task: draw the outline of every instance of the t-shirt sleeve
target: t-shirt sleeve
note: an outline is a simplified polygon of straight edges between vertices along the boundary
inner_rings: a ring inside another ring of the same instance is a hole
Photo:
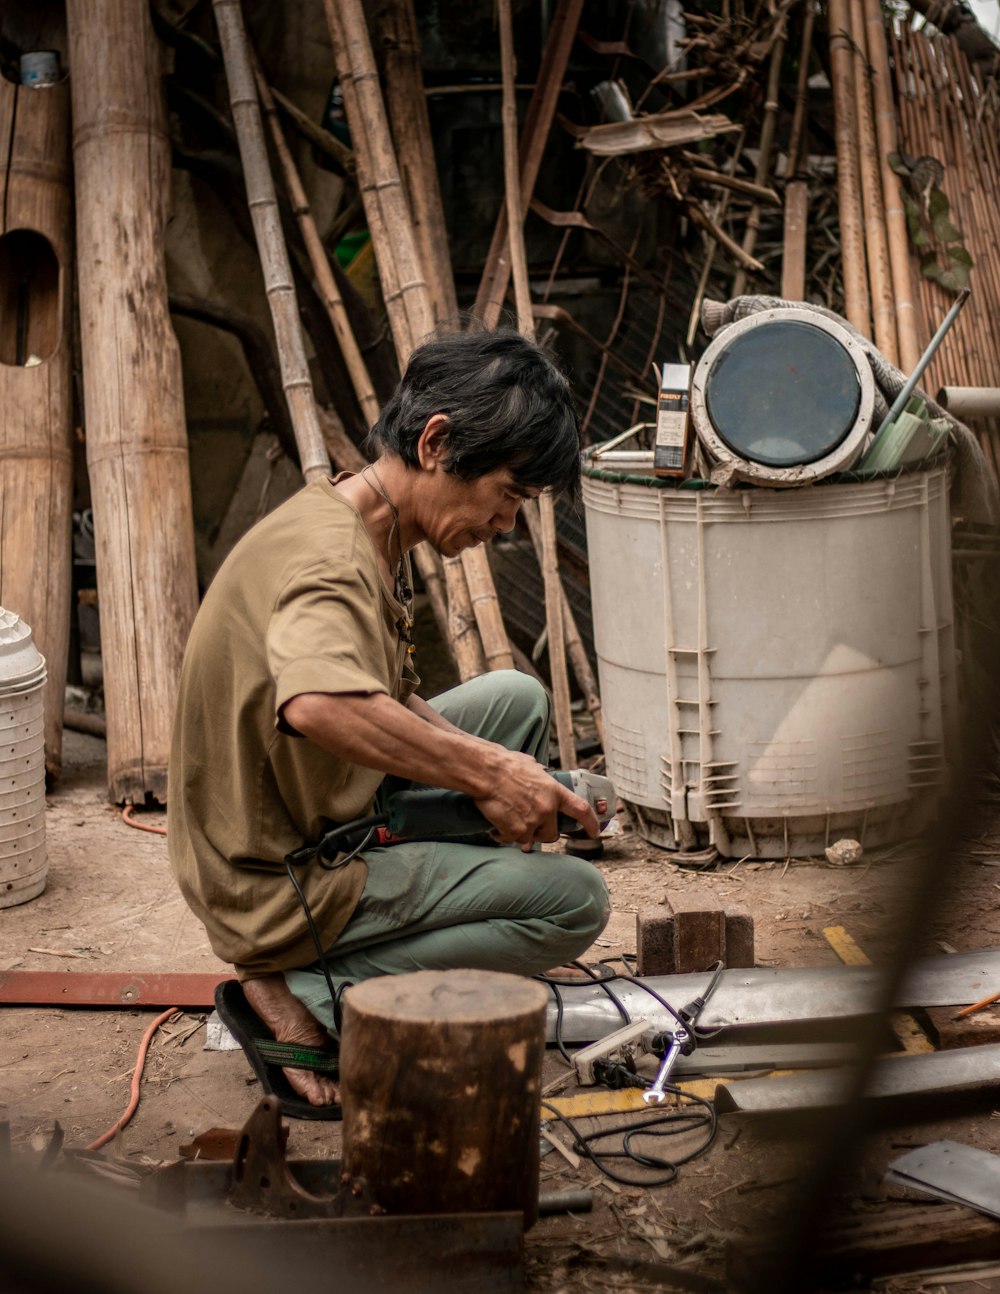
[[[389,693],[391,689],[390,663],[386,657],[381,618],[384,614],[379,590],[371,586],[362,570],[346,564],[314,566],[297,573],[284,587],[271,616],[266,635],[267,662],[275,687],[275,719],[280,731],[291,731],[281,720],[281,709],[292,697],[308,692],[341,693]]]

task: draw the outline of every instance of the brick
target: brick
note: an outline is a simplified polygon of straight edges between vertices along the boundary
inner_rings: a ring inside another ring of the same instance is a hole
[[[701,972],[719,960],[725,960],[726,944],[726,923],[724,910],[718,909],[712,910],[679,910],[675,914],[674,957],[674,973]]]

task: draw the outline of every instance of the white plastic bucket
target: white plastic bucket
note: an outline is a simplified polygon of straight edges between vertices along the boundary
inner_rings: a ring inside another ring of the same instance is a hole
[[[797,490],[681,488],[651,478],[652,454],[622,458],[609,451],[585,469],[584,489],[593,608],[609,775],[636,817],[642,836],[669,849],[692,850],[713,846],[724,856],[779,857],[816,853],[848,835],[871,847],[912,835],[929,819],[944,788],[956,708],[947,467],[941,465],[888,479],[827,483]]]
[[[0,608],[0,909],[31,900],[44,890],[47,877],[47,856],[45,836],[45,776],[43,730],[44,721],[42,693],[46,675],[44,660],[34,645],[29,627],[14,613]]]

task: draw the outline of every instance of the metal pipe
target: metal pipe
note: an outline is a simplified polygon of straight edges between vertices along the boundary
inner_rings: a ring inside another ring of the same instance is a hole
[[[878,429],[876,436],[881,433],[884,428],[895,420],[905,407],[920,378],[949,330],[971,294],[970,288],[962,289],[925,350],[912,373],[897,396],[891,408]]]
[[[959,419],[1000,417],[1000,387],[953,386],[940,388],[936,397],[938,403]]]

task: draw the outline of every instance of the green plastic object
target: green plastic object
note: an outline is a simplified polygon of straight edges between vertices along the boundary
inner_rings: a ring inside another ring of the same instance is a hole
[[[932,458],[941,448],[948,437],[948,422],[943,419],[931,419],[925,400],[918,396],[913,396],[898,416],[880,429],[856,470],[862,475],[887,472]]]

